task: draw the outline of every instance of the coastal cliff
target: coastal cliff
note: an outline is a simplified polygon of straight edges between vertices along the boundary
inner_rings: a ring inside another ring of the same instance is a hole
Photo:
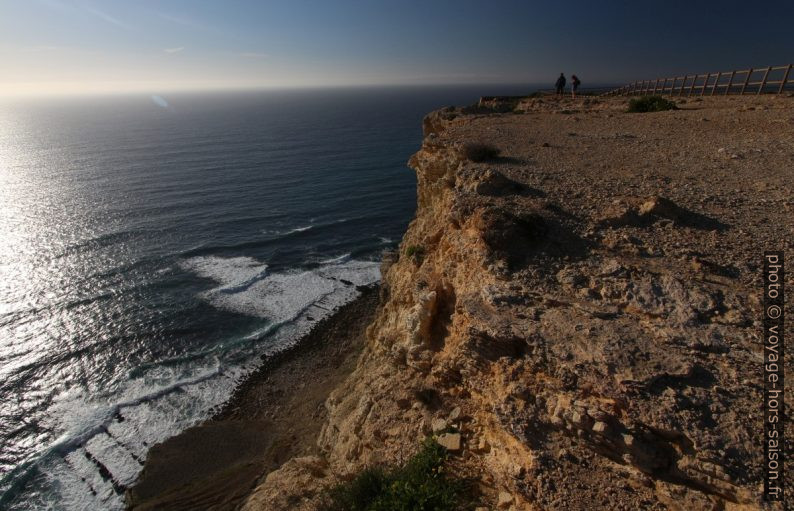
[[[761,509],[762,406],[760,272],[763,249],[791,249],[794,159],[794,98],[691,99],[677,110],[650,114],[627,114],[622,100],[523,100],[503,114],[499,104],[436,111],[425,118],[423,147],[409,160],[418,177],[418,208],[397,253],[383,262],[380,303],[354,371],[329,394],[315,454],[293,458],[263,477],[242,506],[243,510],[315,509],[322,490],[370,465],[401,463],[431,434],[450,450],[449,472],[475,480],[484,509]],[[473,162],[467,143],[498,147],[500,155]]]

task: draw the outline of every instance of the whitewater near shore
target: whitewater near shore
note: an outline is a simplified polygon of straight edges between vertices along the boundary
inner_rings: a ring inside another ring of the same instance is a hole
[[[482,505],[488,509],[760,509],[762,438],[761,268],[763,250],[791,250],[794,162],[794,98],[789,96],[683,98],[677,110],[645,114],[626,114],[626,99],[525,99],[506,113],[498,102],[480,108],[439,110],[425,118],[423,147],[409,161],[418,176],[418,209],[395,258],[384,265],[380,303],[354,370],[337,384],[325,402],[316,447],[258,474],[249,494],[234,505],[248,510],[315,509],[322,490],[369,465],[396,463],[418,447],[417,440],[436,433],[452,452],[450,471],[477,481]],[[464,145],[475,141],[499,148],[500,156],[476,163],[465,157]]]

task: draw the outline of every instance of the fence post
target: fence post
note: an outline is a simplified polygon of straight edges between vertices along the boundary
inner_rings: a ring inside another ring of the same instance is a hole
[[[732,83],[736,73],[735,69],[734,71],[731,72],[731,73],[729,81],[727,85],[725,95],[728,95],[732,86]]]
[[[740,95],[743,95],[748,84],[751,76],[753,72],[753,68],[750,68],[747,73],[747,75],[741,90]]]
[[[747,89],[751,85],[760,85],[754,94],[758,95],[764,93],[764,88],[768,85],[779,85],[776,92],[773,90],[769,92],[780,94],[784,92],[789,84],[794,82],[791,78],[794,63],[789,65],[776,67],[770,66],[758,69],[750,68],[749,70],[711,73],[704,74],[686,75],[682,77],[658,78],[651,80],[636,81],[615,89],[602,93],[603,96],[659,94],[667,94],[671,96],[683,96],[686,89],[687,97],[696,94],[696,89],[700,89],[700,96],[704,96],[710,86],[709,96],[717,94],[720,87],[725,87],[724,96],[733,93],[733,88],[742,85],[737,94],[753,93]],[[778,81],[769,81],[769,76],[772,71],[785,70],[782,79]],[[753,73],[764,73],[760,82],[751,82]],[[742,73],[746,74],[743,82],[738,83],[735,78]],[[720,84],[723,75],[730,76],[727,84]],[[703,76],[703,83],[698,86],[698,81]],[[714,82],[710,82],[712,75],[715,77]],[[680,78],[682,80],[681,85],[677,83]],[[667,80],[671,82],[668,89]],[[691,83],[686,82],[691,78]]]
[[[710,79],[711,73],[709,73],[708,75],[707,73],[703,86],[701,90],[701,94],[699,95],[703,96],[708,85],[708,83]]]
[[[757,96],[761,94],[766,83],[768,76],[769,73],[771,69],[771,66],[768,66],[763,76],[761,83],[757,92]]]
[[[784,90],[787,83],[790,72],[792,68],[792,64],[789,64],[785,72],[780,85],[778,92],[778,94],[781,94]]]
[[[711,91],[710,94],[711,95],[713,96],[718,85],[718,83],[721,78],[722,72],[718,72],[717,76]]]

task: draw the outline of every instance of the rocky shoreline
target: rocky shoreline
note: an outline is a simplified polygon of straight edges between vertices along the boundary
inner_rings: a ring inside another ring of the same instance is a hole
[[[148,454],[145,467],[137,483],[127,493],[128,508],[137,510],[158,509],[180,510],[211,509],[238,509],[263,476],[293,457],[317,453],[316,438],[326,417],[324,403],[330,391],[350,373],[363,346],[366,326],[373,320],[378,301],[378,286],[360,287],[360,296],[314,326],[312,330],[292,347],[265,359],[262,366],[240,384],[228,402],[209,420],[153,447]]]
[[[353,370],[326,384],[323,404],[314,448],[273,459],[248,495],[233,504],[245,510],[316,510],[320,491],[368,466],[400,463],[427,436],[437,434],[453,456],[446,470],[476,481],[482,508],[508,510],[725,510],[784,509],[761,501],[762,417],[760,270],[763,250],[792,250],[794,195],[794,98],[787,96],[679,98],[678,110],[630,115],[622,98],[529,98],[509,104],[438,110],[425,118],[423,147],[409,161],[418,178],[418,210],[401,244],[398,258],[384,263],[380,305],[366,332],[366,342]],[[224,416],[300,422],[292,409],[275,409],[263,401],[250,417],[231,403]],[[468,144],[489,148],[484,158],[472,158]],[[789,452],[794,431],[786,425]]]

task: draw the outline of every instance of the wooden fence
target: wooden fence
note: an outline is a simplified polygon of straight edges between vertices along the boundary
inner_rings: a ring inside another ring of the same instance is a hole
[[[770,66],[763,68],[753,68],[744,70],[680,76],[676,77],[635,82],[605,93],[604,96],[612,96],[662,94],[677,96],[743,94],[782,93],[787,90],[794,90],[794,73],[792,73],[792,64],[780,66]]]

